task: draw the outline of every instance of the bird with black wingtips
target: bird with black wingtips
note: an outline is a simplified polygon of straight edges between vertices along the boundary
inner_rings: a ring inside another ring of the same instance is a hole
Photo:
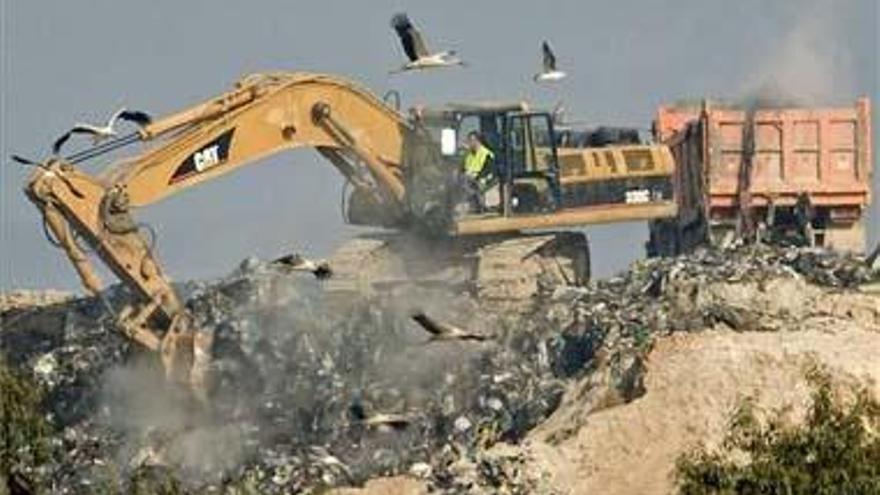
[[[376,413],[368,414],[364,405],[359,401],[354,401],[349,408],[349,412],[355,421],[363,425],[386,431],[389,430],[402,430],[407,428],[411,422],[411,418],[403,414],[387,413]]]
[[[9,156],[12,160],[20,164],[25,165],[41,167],[43,164],[34,160],[28,159],[16,154]]]
[[[463,329],[444,322],[435,320],[421,311],[416,311],[410,317],[426,331],[431,334],[430,341],[448,341],[453,340],[476,341],[486,341],[494,338],[494,336],[470,332]]]
[[[151,116],[145,112],[134,110],[129,110],[123,107],[116,111],[104,126],[100,126],[84,123],[77,123],[69,130],[54,141],[52,148],[52,152],[56,155],[60,153],[61,149],[68,140],[75,134],[87,134],[93,136],[93,144],[96,145],[105,140],[117,136],[115,125],[118,120],[128,121],[136,124],[141,127],[148,125],[152,122]]]
[[[10,156],[12,160],[23,165],[34,166],[50,172],[49,166],[53,163],[54,159],[50,158],[48,161],[43,163],[23,157],[19,155],[14,154]],[[83,198],[84,194],[75,186],[67,176],[63,175],[57,175],[56,177],[67,186],[73,195],[79,198]]]
[[[326,260],[310,260],[297,253],[292,254],[283,256],[272,261],[273,265],[281,266],[292,271],[310,272],[319,280],[330,278],[333,274],[332,268]]]
[[[534,76],[534,80],[537,82],[553,82],[558,81],[566,77],[566,73],[556,68],[556,57],[548,42],[543,40],[542,47],[542,71]]]
[[[397,73],[406,71],[455,66],[465,66],[464,62],[456,56],[456,51],[448,50],[435,53],[430,53],[421,34],[410,21],[406,13],[397,13],[392,17],[391,25],[397,34],[400,40],[405,53],[410,61],[391,73]]]

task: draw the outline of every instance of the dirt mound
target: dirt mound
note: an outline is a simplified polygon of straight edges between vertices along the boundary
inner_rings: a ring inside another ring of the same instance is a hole
[[[809,397],[809,389],[804,379],[804,367],[814,360],[827,365],[839,376],[873,380],[875,392],[880,392],[880,362],[876,358],[876,351],[880,346],[880,327],[828,331],[814,330],[794,332],[736,334],[724,331],[712,331],[701,334],[671,336],[659,341],[650,355],[645,380],[646,395],[628,404],[589,413],[579,408],[577,400],[566,401],[554,415],[531,434],[528,443],[535,455],[543,458],[542,466],[552,475],[555,485],[569,488],[571,493],[667,494],[673,491],[672,469],[679,454],[700,442],[712,447],[723,438],[728,417],[739,398],[754,394],[762,405],[773,408],[790,405],[796,410],[802,408]],[[580,425],[572,432],[571,423]],[[571,398],[577,395],[575,386]]]
[[[269,493],[286,493],[365,483],[379,475],[399,478],[370,482],[364,492],[398,489],[402,492],[552,494],[618,490],[622,493],[670,489],[669,468],[678,452],[693,441],[716,441],[735,397],[758,390],[778,403],[803,400],[800,367],[812,353],[844,374],[878,376],[870,353],[880,345],[880,299],[857,291],[859,285],[879,278],[861,259],[819,251],[759,248],[699,252],[685,258],[647,260],[616,277],[583,287],[543,286],[530,314],[494,313],[463,294],[430,288],[400,296],[353,298],[342,308],[326,297],[317,281],[280,272],[255,261],[221,280],[180,286],[201,328],[214,333],[215,400],[207,411],[165,385],[157,368],[114,330],[104,302],[119,308],[129,296],[117,287],[104,294],[105,301],[89,298],[4,311],[0,328],[0,351],[8,364],[43,388],[56,451],[52,460],[23,474],[41,478],[62,493],[122,490],[182,481],[183,488],[218,490],[232,487]],[[408,317],[417,306],[438,318],[496,337],[487,343],[426,343],[426,336]],[[406,416],[406,427],[376,428],[366,417]]]
[[[331,490],[328,495],[427,495],[428,492],[425,484],[416,479],[409,477],[401,476],[392,478],[381,478],[369,481],[361,488],[356,488],[350,487]]]

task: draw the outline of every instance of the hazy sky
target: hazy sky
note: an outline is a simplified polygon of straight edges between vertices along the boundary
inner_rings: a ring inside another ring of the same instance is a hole
[[[20,192],[27,172],[6,159],[11,152],[41,158],[54,138],[76,120],[101,121],[122,104],[163,115],[224,91],[244,73],[278,70],[325,72],[349,76],[380,94],[393,87],[402,93],[405,107],[417,102],[525,99],[548,106],[564,99],[569,116],[592,122],[647,127],[659,102],[706,96],[737,98],[770,79],[798,95],[844,105],[865,94],[878,99],[878,1],[771,1],[743,0],[543,1],[258,1],[102,0],[78,1],[2,0],[2,69],[0,139],[3,162],[0,195],[0,288],[79,288],[78,278],[64,257],[44,240],[37,211]],[[324,256],[359,231],[343,224],[339,208],[342,178],[311,149],[283,154],[138,212],[137,217],[152,224],[159,234],[158,252],[170,276],[180,279],[224,274],[247,255],[270,257],[293,249]],[[403,59],[388,20],[397,10],[406,10],[435,46],[452,46],[471,64],[467,69],[390,76],[386,73]],[[594,271],[610,274],[642,255],[647,227],[641,224],[590,228]],[[539,62],[539,43],[549,38],[569,79],[553,89],[537,88],[530,79]],[[876,243],[880,221],[875,202],[870,238]],[[880,143],[880,123],[874,120],[874,143]]]

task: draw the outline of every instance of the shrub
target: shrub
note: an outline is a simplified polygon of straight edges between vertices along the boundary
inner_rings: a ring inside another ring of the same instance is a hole
[[[37,469],[49,459],[48,425],[42,414],[42,393],[36,385],[7,366],[4,359],[0,355],[0,488],[13,484],[23,484],[32,486],[38,482]]]
[[[773,494],[787,495],[806,494],[880,494],[880,405],[867,388],[860,386],[834,386],[827,370],[815,366],[806,373],[812,389],[811,400],[804,423],[792,426],[785,421],[781,410],[761,416],[753,398],[741,401],[731,418],[728,432],[720,447],[714,451],[698,448],[681,456],[678,460],[676,469],[679,491],[682,495]],[[762,422],[758,416],[768,417]]]

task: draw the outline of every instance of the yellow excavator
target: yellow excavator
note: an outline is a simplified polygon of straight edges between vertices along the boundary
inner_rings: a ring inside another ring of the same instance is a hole
[[[329,75],[306,73],[268,73],[246,76],[225,93],[177,113],[150,122],[137,131],[65,157],[54,156],[39,164],[24,188],[28,198],[38,207],[51,240],[64,250],[89,293],[99,294],[103,286],[86,253],[92,250],[136,297],[115,315],[118,328],[133,341],[159,353],[169,377],[202,389],[211,351],[212,333],[194,328],[193,319],[169,282],[132,212],[282,150],[311,146],[342,174],[350,187],[345,214],[350,223],[383,227],[443,245],[444,264],[468,265],[466,276],[482,298],[502,298],[535,290],[535,274],[551,275],[557,283],[583,284],[589,276],[589,253],[585,236],[577,231],[547,232],[553,228],[675,216],[672,156],[666,146],[605,143],[598,147],[564,147],[551,113],[530,110],[527,104],[455,104],[437,108],[414,107],[405,114],[387,98],[382,100],[352,82]],[[476,129],[496,155],[495,172],[476,209],[463,192],[460,138]],[[336,259],[360,268],[339,274],[337,284],[363,277],[368,257],[375,258],[379,247],[392,257],[398,254],[393,239],[378,245],[356,241]],[[77,165],[138,142],[144,143],[136,153],[117,161],[96,176],[85,172]]]

